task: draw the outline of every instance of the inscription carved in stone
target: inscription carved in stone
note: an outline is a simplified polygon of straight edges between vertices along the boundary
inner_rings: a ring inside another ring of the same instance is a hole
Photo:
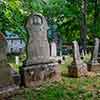
[[[29,34],[29,39],[27,49],[28,57],[26,65],[27,64],[32,64],[30,63],[34,64],[35,63],[48,62],[49,56],[50,56],[49,45],[47,37],[47,32],[48,26],[46,21],[44,17],[45,16],[41,16],[43,15],[37,13],[33,13],[28,19],[27,22],[26,27]]]

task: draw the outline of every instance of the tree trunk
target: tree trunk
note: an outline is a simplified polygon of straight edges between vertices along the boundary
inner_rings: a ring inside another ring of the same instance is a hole
[[[87,39],[87,22],[86,24],[87,20],[86,22],[87,9],[87,0],[82,0],[81,13],[81,33],[80,37],[81,41],[81,47],[82,45],[84,52],[86,50],[86,46],[87,42],[86,37]]]
[[[93,27],[93,37],[95,38],[96,37],[96,33],[97,21],[98,13],[98,9],[97,0],[94,0],[94,14]]]

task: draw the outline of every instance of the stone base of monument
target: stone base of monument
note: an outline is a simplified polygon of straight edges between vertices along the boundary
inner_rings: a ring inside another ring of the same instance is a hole
[[[88,64],[88,71],[97,72],[95,73],[100,73],[100,64]]]
[[[59,80],[60,78],[60,74],[58,68],[58,64],[52,63],[42,63],[40,64],[36,64],[28,65],[24,67],[23,68],[21,71],[21,80],[22,78],[21,82],[22,81],[21,85],[23,85],[27,87],[32,87],[41,85],[42,83],[48,80]]]
[[[17,86],[14,84],[12,85],[7,86],[3,87],[0,87],[0,97],[5,98],[3,97],[8,97],[13,95],[16,94],[16,93],[19,88],[19,86]],[[1,99],[0,98],[0,100],[1,100]]]
[[[68,76],[71,77],[76,77],[87,76],[88,72],[87,70],[87,66],[82,65],[78,65],[78,67],[75,66],[77,65],[72,65],[72,66],[68,68]]]

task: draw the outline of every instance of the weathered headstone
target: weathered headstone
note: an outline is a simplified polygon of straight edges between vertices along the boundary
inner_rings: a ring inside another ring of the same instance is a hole
[[[99,47],[99,43],[100,43],[98,38],[95,38],[95,43],[93,52],[92,56],[91,60],[92,58],[92,63],[93,65],[98,64],[98,59]]]
[[[73,41],[73,62],[71,66],[70,66],[68,70],[69,72],[69,76],[76,77],[84,76],[88,74],[87,67],[87,65],[82,61],[80,56],[79,47],[77,41]]]
[[[28,86],[28,87],[37,85],[41,83],[42,81],[47,79],[53,76],[55,76],[56,72],[56,64],[49,60],[50,54],[50,50],[48,41],[47,37],[47,33],[48,27],[47,23],[45,19],[41,14],[37,13],[32,13],[34,14],[30,15],[27,21],[26,26],[27,30],[29,34],[29,39],[27,45],[27,58],[23,65],[21,73],[22,84],[20,85],[23,85]]]
[[[55,42],[51,42],[51,55],[52,57],[56,57],[57,55],[57,47]]]
[[[3,34],[1,32],[0,34],[0,95],[2,95],[8,93],[10,90],[10,92],[16,89],[17,88],[15,84],[14,83],[13,76],[12,78],[10,66],[8,65],[7,60],[7,42]]]
[[[88,65],[88,69],[89,71],[100,72],[100,63],[98,61],[99,48],[100,42],[98,38],[95,38],[95,43],[93,53],[91,57],[91,60],[89,64]]]
[[[29,17],[26,25],[27,30],[29,34],[29,39],[27,49],[28,54],[28,58],[26,63],[29,64],[37,63],[41,62],[39,63],[44,62],[48,62],[49,56],[50,56],[49,51],[50,53],[49,48],[49,46],[47,38],[47,32],[48,26],[44,17],[38,14],[33,14],[33,15]]]

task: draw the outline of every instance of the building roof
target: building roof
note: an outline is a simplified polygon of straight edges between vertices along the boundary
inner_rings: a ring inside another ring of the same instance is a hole
[[[8,36],[14,35],[16,33],[6,31],[5,34]]]
[[[16,34],[15,33],[6,31],[5,33],[6,35],[6,39],[9,40],[19,40],[24,38],[20,37]]]

